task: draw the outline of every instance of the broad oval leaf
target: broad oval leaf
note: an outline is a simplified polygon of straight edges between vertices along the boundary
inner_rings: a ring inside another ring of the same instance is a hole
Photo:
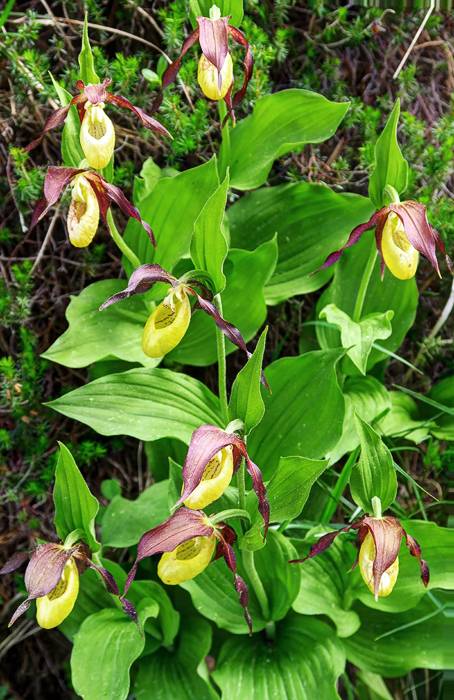
[[[139,662],[137,676],[134,686],[134,697],[138,700],[168,700],[172,698],[176,700],[213,700],[219,697],[211,687],[208,680],[208,674],[204,661],[210,650],[212,635],[211,627],[205,620],[195,617],[185,618],[185,624],[181,629],[181,633],[173,649],[162,649]]]
[[[270,522],[278,522],[289,521],[297,517],[301,512],[309,496],[311,488],[315,482],[328,466],[328,461],[311,459],[304,457],[290,456],[281,458],[278,466],[267,485],[267,495],[270,506]]]
[[[373,313],[383,313],[393,309],[392,334],[387,338],[379,343],[388,350],[395,351],[400,346],[407,332],[414,322],[418,300],[418,293],[415,280],[402,281],[397,279],[385,268],[383,282],[380,276],[378,257],[369,283],[362,313],[363,317]],[[327,290],[322,294],[318,302],[316,312],[317,316],[327,304],[333,303],[340,309],[352,317],[362,275],[370,252],[370,247],[376,245],[372,231],[364,234],[358,243],[344,252],[335,266],[334,278]],[[337,330],[318,325],[316,327],[317,338],[322,348],[336,347],[340,346],[340,335]],[[372,348],[366,367],[368,371],[378,362],[388,358],[388,354]]]
[[[206,163],[173,176],[163,177],[151,183],[151,192],[146,193],[146,181],[140,188],[140,201],[134,203],[139,207],[142,218],[150,224],[156,236],[157,248],[153,247],[140,224],[133,219],[129,219],[124,236],[125,240],[143,263],[158,263],[168,271],[171,272],[175,264],[184,256],[188,254],[195,222],[206,202],[219,186],[216,159],[212,159]],[[123,261],[128,275],[132,272],[131,265]]]
[[[338,676],[344,671],[345,655],[342,644],[337,638],[329,626],[311,617],[291,614],[286,619],[277,625],[275,638],[270,640],[259,634],[251,638],[244,637],[227,640],[222,647],[217,667],[213,675],[217,684],[221,687],[223,700],[250,700],[254,698],[266,698],[280,700],[311,700],[318,698],[325,700],[340,700],[336,689]]]
[[[141,633],[139,627],[119,609],[106,609],[92,615],[85,620],[75,636],[71,660],[72,682],[77,693],[85,700],[124,700],[128,697],[130,681],[129,675],[130,667],[143,651],[145,638]],[[158,607],[155,603],[156,614]]]
[[[104,546],[117,547],[126,547],[137,544],[143,534],[165,520],[169,515],[168,495],[169,481],[165,480],[152,485],[143,491],[136,500],[129,500],[119,496],[114,497],[104,512],[102,522],[102,541]]]
[[[91,493],[71,453],[63,443],[59,443],[59,454],[56,467],[53,497],[55,507],[54,524],[59,538],[63,541],[73,531],[78,529],[84,532],[86,543],[92,552],[98,551],[100,547],[95,535],[95,519],[99,509],[99,502]]]
[[[307,90],[297,89],[288,89],[260,98],[256,103],[252,114],[239,122],[231,132],[230,158],[228,161],[224,144],[220,158],[230,165],[231,187],[241,190],[253,189],[265,183],[274,160],[283,155],[295,150],[301,150],[305,144],[325,141],[333,135],[349,107],[349,102],[339,103],[331,102],[321,95]]]
[[[77,296],[72,296],[66,311],[66,316],[69,327],[50,347],[42,356],[47,359],[65,366],[75,368],[84,367],[95,362],[113,357],[132,363],[136,362],[147,367],[155,366],[157,361],[146,356],[142,351],[141,342],[143,329],[149,314],[143,298],[139,295],[126,299],[119,304],[115,304],[100,312],[98,307],[108,298],[124,288],[124,281],[113,279],[96,282],[88,286]]]
[[[436,604],[426,595],[419,604],[406,612],[387,614],[358,604],[355,608],[361,619],[361,627],[355,635],[344,640],[348,660],[357,666],[387,677],[396,677],[404,675],[415,668],[436,669],[452,669],[454,665],[454,650],[452,642],[454,635],[454,618]]]
[[[265,288],[266,303],[275,304],[296,295],[317,290],[329,280],[335,271],[331,268],[318,271],[328,255],[342,245],[353,228],[369,218],[373,211],[370,200],[360,195],[337,193],[323,185],[304,183],[294,183],[272,187],[262,188],[239,199],[228,211],[232,244],[237,247],[251,249],[277,235],[279,255],[275,271]]]
[[[248,630],[244,618],[243,611],[234,588],[232,574],[223,561],[216,560],[205,571],[194,579],[180,585],[191,595],[193,604],[198,612],[214,622],[219,627],[235,634],[247,634]],[[299,590],[300,573],[296,567],[288,566],[288,561],[297,556],[296,550],[287,538],[274,531],[268,531],[266,546],[254,553],[255,566],[264,587],[269,603],[271,620],[280,620],[286,615]],[[264,629],[269,621],[264,618],[247,573],[247,569],[242,562],[242,552],[237,552],[238,571],[249,586],[249,608],[255,632]]]
[[[193,431],[204,423],[217,425],[221,424],[218,398],[201,382],[186,375],[169,370],[157,368],[155,369],[134,369],[126,372],[105,376],[70,392],[46,404],[62,414],[86,424],[102,435],[129,435],[138,439],[150,441],[165,437],[177,438],[188,444]]]
[[[303,456],[315,459],[323,458],[337,443],[342,433],[344,410],[344,400],[337,381],[336,365],[344,351],[313,351],[297,357],[281,358],[267,367],[264,371],[273,393],[264,395],[265,415],[258,427],[252,431],[248,445],[250,452],[266,478],[270,478],[276,468],[282,456]]]

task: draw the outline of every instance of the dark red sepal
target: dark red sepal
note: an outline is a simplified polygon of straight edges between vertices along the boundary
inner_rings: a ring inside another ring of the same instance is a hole
[[[199,30],[199,41],[202,52],[207,59],[218,70],[218,85],[221,89],[222,81],[221,71],[229,51],[228,46],[228,29],[229,17],[222,17],[214,20],[200,15],[197,19]]]
[[[236,556],[232,546],[232,541],[237,538],[234,532],[230,527],[224,525],[221,532],[218,532],[218,544],[216,554],[216,558],[223,557],[227,565],[234,575],[234,585],[238,595],[240,604],[243,608],[245,620],[249,630],[249,634],[252,635],[252,619],[248,609],[249,597],[248,587],[244,580],[237,572]]]
[[[1,575],[12,573],[22,566],[30,557],[30,552],[16,552],[10,557],[0,570]]]
[[[307,559],[312,558],[320,554],[330,547],[337,536],[344,532],[346,532],[353,528],[358,528],[360,523],[354,523],[343,528],[328,533],[320,537],[311,547],[308,553],[305,557],[299,559],[289,560],[289,563],[304,563]]]
[[[175,287],[178,283],[178,280],[167,272],[158,264],[144,264],[136,269],[129,278],[128,285],[125,289],[115,294],[106,300],[98,309],[102,310],[113,304],[137,294],[146,293],[152,286],[158,282],[168,283]]]
[[[370,532],[374,540],[375,548],[375,557],[373,565],[374,589],[374,594],[377,598],[382,575],[395,561],[398,557],[402,538],[404,531],[399,521],[390,515],[382,518],[377,518],[369,516],[364,516],[360,522],[361,539],[363,540],[365,535],[361,531],[365,529]]]
[[[269,522],[269,505],[261,472],[249,457],[245,443],[240,437],[233,433],[226,432],[215,426],[209,425],[201,425],[192,435],[182,472],[183,482],[183,490],[177,505],[183,503],[191,494],[199,484],[206,466],[219,451],[228,446],[232,446],[233,452],[234,470],[238,469],[242,458],[245,459],[246,467],[252,479],[253,487],[258,499],[258,507],[264,521],[264,534],[266,538]]]
[[[38,202],[33,213],[30,230],[46,215],[49,210],[60,198],[64,189],[75,175],[85,172],[81,169],[53,166],[49,166],[44,181],[44,198]]]
[[[252,76],[254,61],[250,45],[243,33],[235,27],[229,25],[228,30],[230,35],[234,40],[237,43],[246,49],[246,52],[243,61],[244,76],[242,85],[238,91],[233,95],[232,102],[232,106],[236,107],[244,97],[249,83]]]
[[[427,587],[430,579],[430,574],[429,567],[427,563],[421,556],[421,548],[418,542],[402,528],[406,543],[406,545],[411,555],[418,559],[419,567],[420,565],[421,578],[423,583],[425,587]]]
[[[323,264],[321,269],[329,267],[338,261],[344,251],[358,242],[358,241],[365,232],[375,227],[384,215],[384,222],[386,219],[386,214],[384,214],[384,209],[374,213],[368,221],[359,225],[352,230],[345,245],[338,250],[329,255]]]
[[[120,95],[114,95],[109,93],[106,100],[122,108],[130,110],[139,118],[144,127],[167,137],[172,138],[171,134],[169,132],[160,122],[149,115],[142,109],[134,105],[126,98]]]
[[[123,594],[126,594],[136,575],[138,565],[142,560],[155,554],[172,551],[181,544],[195,537],[200,536],[208,537],[214,534],[214,527],[208,524],[206,516],[203,512],[182,507],[160,525],[144,533],[139,542],[136,559],[132,568],[128,575]]]

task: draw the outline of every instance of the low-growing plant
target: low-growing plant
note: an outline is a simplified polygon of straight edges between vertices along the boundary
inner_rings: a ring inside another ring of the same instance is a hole
[[[19,203],[29,202],[44,185],[30,223],[37,226],[58,202],[67,215],[68,245],[94,248],[99,227],[104,225],[119,251],[124,277],[93,282],[68,302],[66,331],[36,361],[33,336],[21,326],[21,365],[3,357],[1,394],[43,451],[50,447],[45,425],[29,426],[45,362],[92,370],[97,378],[47,403],[53,410],[106,436],[127,436],[144,442],[152,477],[135,501],[124,498],[114,474],[103,481],[98,501],[79,470],[109,457],[105,444],[90,438],[69,447],[62,443],[38,479],[29,480],[28,494],[42,494],[53,475],[54,533],[41,538],[32,552],[16,551],[0,571],[8,575],[26,563],[24,599],[12,614],[10,625],[27,613],[44,629],[58,628],[72,643],[71,682],[76,694],[87,700],[160,697],[241,700],[266,697],[293,700],[346,697],[391,698],[385,680],[418,668],[446,670],[452,656],[452,623],[446,591],[453,588],[452,530],[430,520],[422,499],[425,489],[406,468],[405,456],[420,448],[427,464],[440,471],[447,465],[441,444],[453,440],[454,377],[447,375],[422,395],[404,386],[386,387],[384,377],[390,358],[422,371],[397,355],[419,308],[416,276],[421,255],[439,276],[452,270],[442,231],[435,230],[429,193],[418,179],[418,157],[440,182],[450,167],[451,133],[440,124],[438,159],[421,137],[422,125],[405,116],[412,158],[410,167],[398,143],[400,100],[396,100],[377,139],[381,109],[340,102],[299,87],[268,94],[268,63],[283,60],[291,32],[276,30],[277,43],[263,52],[254,78],[252,42],[265,43],[259,26],[243,16],[243,2],[190,2],[192,31],[186,36],[187,14],[179,0],[160,12],[167,48],[176,58],[143,75],[154,86],[153,100],[132,104],[128,88],[141,69],[141,55],[108,61],[101,51],[91,51],[86,18],[78,67],[67,67],[68,84],[53,81],[59,105],[26,149],[11,148],[9,165],[16,173]],[[331,138],[344,118],[363,125],[365,140],[357,159],[370,169],[368,197],[305,181],[293,173],[285,184],[267,184],[275,160]],[[300,354],[266,361],[267,307],[322,289],[312,318],[301,323]],[[138,128],[168,144],[170,122],[179,132],[166,168],[147,158],[135,177],[128,163],[115,167],[117,106],[135,116]],[[14,291],[2,289],[2,310],[11,328],[28,316],[30,265],[13,265]],[[27,157],[57,127],[61,127],[61,166],[50,162],[45,173],[30,166]],[[200,165],[181,171],[170,168],[211,131],[215,154]],[[217,365],[217,392],[185,370]],[[360,20],[344,31],[355,44],[372,28]],[[232,382],[228,382],[227,357],[239,349],[243,361]],[[295,3],[278,2],[270,21],[278,24]],[[413,518],[400,505],[404,489],[415,495]],[[189,94],[198,98],[191,116],[179,108]],[[11,436],[0,430],[1,455],[11,447]],[[254,108],[244,118],[250,89],[254,92]],[[132,202],[121,190],[133,177]],[[324,31],[323,41],[333,41],[334,26]],[[347,675],[347,662],[358,670]]]

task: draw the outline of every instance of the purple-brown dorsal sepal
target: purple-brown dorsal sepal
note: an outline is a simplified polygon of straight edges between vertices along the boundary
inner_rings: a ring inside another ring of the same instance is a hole
[[[69,110],[72,105],[77,105],[78,107],[86,101],[85,95],[76,95],[71,100],[68,105],[59,108],[50,115],[46,121],[40,135],[25,147],[24,150],[28,153],[38,146],[41,142],[46,133],[62,125],[65,121],[68,114]]]
[[[145,533],[139,541],[136,560],[127,578],[123,595],[125,595],[133,581],[140,561],[155,554],[172,551],[181,544],[197,536],[209,537],[215,533],[214,527],[208,523],[207,518],[203,512],[182,507],[163,523]]]
[[[237,92],[233,95],[232,102],[232,106],[235,107],[240,103],[244,96],[248,85],[252,76],[254,62],[250,45],[243,33],[235,27],[229,25],[228,30],[230,35],[236,43],[240,44],[245,50],[245,55],[243,61],[243,68],[244,72],[243,77],[243,83]]]
[[[437,247],[442,254],[446,256],[445,246],[438,233],[428,222],[426,208],[423,204],[410,200],[395,204],[389,205],[388,209],[396,214],[401,220],[404,228],[405,234],[412,246],[427,258],[440,277],[441,275],[436,254]],[[450,267],[450,262],[447,258],[448,267]]]
[[[92,569],[96,571],[102,578],[108,592],[114,595],[119,596],[119,591],[118,586],[112,574],[104,567],[100,565],[96,564],[90,560],[86,560],[87,565]]]
[[[237,572],[236,556],[230,540],[231,540],[230,528],[225,526],[218,533],[218,544],[216,554],[216,558],[223,557],[228,567],[234,573],[234,585],[237,592],[240,604],[243,608],[245,620],[250,634],[252,634],[252,619],[248,609],[249,597],[248,587],[244,580]]]
[[[342,528],[328,533],[320,537],[311,547],[308,553],[305,557],[298,559],[290,560],[289,563],[302,563],[309,559],[319,555],[329,548],[337,536],[352,529],[356,529],[360,527],[360,522],[356,523],[353,523]]]
[[[370,516],[364,516],[360,522],[360,533],[363,528],[368,530],[373,537],[375,548],[375,556],[373,564],[374,594],[377,598],[381,579],[384,572],[394,563],[398,556],[404,531],[400,523],[396,518],[389,516],[378,518]]]
[[[178,280],[167,272],[159,264],[144,264],[136,269],[129,278],[128,285],[125,289],[115,294],[106,300],[98,309],[102,310],[117,302],[130,297],[136,294],[141,294],[147,292],[152,286],[158,282],[168,283],[175,287],[178,283]]]
[[[198,28],[184,41],[180,54],[177,59],[168,66],[162,77],[162,90],[163,90],[170,84],[174,82],[181,67],[181,63],[183,58],[188,51],[199,39],[199,30]],[[158,98],[160,99],[153,104],[153,112],[159,106],[162,101],[162,91],[161,92]]]
[[[381,220],[384,215],[386,220],[385,210],[383,208],[382,210],[375,212],[368,221],[359,225],[352,230],[345,245],[338,250],[330,254],[325,261],[320,269],[323,269],[329,267],[337,262],[345,250],[356,244],[363,234],[367,231],[375,227]]]
[[[200,16],[197,19],[199,30],[199,41],[202,52],[207,59],[218,70],[218,83],[220,88],[222,84],[222,78],[221,71],[229,51],[228,45],[229,23],[229,17],[222,17],[213,20],[209,18]]]
[[[107,97],[108,101],[122,108],[132,111],[140,120],[143,126],[155,132],[170,138],[172,138],[171,134],[168,131],[160,122],[149,115],[142,109],[134,105],[126,98],[120,95],[114,95],[109,93]]]
[[[269,506],[260,469],[255,465],[249,457],[245,444],[241,438],[235,434],[226,432],[215,426],[209,425],[201,425],[192,435],[182,472],[183,482],[183,490],[177,505],[181,504],[190,496],[200,483],[205,469],[208,464],[219,451],[228,446],[232,446],[233,450],[234,468],[238,468],[242,458],[244,458],[247,470],[251,477],[254,490],[258,498],[259,510],[263,518],[265,529],[264,534],[266,538],[269,521]]]
[[[60,580],[65,566],[67,562],[73,555],[78,546],[66,550],[62,545],[47,543],[38,546],[31,557],[25,573],[25,584],[28,595],[27,599],[19,606],[13,615],[9,623],[9,627],[28,609],[32,600],[47,595],[56,587]]]
[[[30,557],[30,552],[16,552],[10,557],[0,569],[0,575],[9,574],[15,571],[23,565]]]
[[[405,539],[406,545],[411,555],[417,559],[420,567],[421,577],[423,583],[427,588],[430,578],[430,574],[429,567],[427,563],[422,557],[421,547],[417,541],[402,528]]]
[[[47,171],[44,182],[44,198],[38,202],[33,213],[30,230],[44,217],[52,206],[58,201],[61,196],[63,191],[75,175],[85,172],[81,169],[70,168],[54,166],[50,166]]]

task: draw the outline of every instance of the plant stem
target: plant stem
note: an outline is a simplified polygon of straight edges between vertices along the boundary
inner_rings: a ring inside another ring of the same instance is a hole
[[[270,617],[270,610],[267,595],[264,588],[255,566],[254,557],[254,552],[247,550],[242,550],[242,559],[244,567],[259,603],[264,619],[268,621]]]
[[[224,101],[220,100],[218,103],[218,112],[221,126],[222,142],[222,148],[219,155],[219,171],[220,179],[223,180],[226,173],[227,167],[230,162],[231,143],[230,138],[230,125],[228,119],[222,128],[223,121],[227,115],[227,108]]]
[[[246,497],[245,496],[245,468],[244,459],[242,459],[240,466],[237,473],[238,500],[239,504],[239,508],[244,510],[245,508]]]
[[[120,250],[125,256],[129,261],[134,268],[135,269],[141,265],[140,261],[133,251],[129,247],[125,242],[117,228],[114,221],[112,213],[110,207],[107,212],[107,225],[112,238]]]
[[[378,519],[382,517],[382,506],[380,497],[374,496],[371,500],[373,512],[374,517]]]
[[[374,243],[371,248],[367,262],[363,272],[353,312],[352,318],[354,322],[359,322],[361,318],[362,313],[367,291],[375,265],[377,253]]]
[[[227,393],[226,370],[226,361],[225,336],[216,324],[216,340],[217,350],[218,372],[218,390],[221,407],[222,417],[225,425],[227,425],[229,421],[228,398]],[[221,316],[223,315],[221,295],[217,294],[214,298],[214,302]]]

